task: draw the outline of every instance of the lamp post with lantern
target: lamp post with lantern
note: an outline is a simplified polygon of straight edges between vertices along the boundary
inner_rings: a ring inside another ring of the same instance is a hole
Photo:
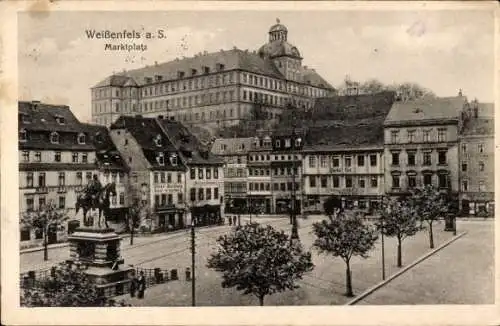
[[[292,177],[291,210],[291,220],[292,224],[291,241],[300,241],[298,233],[297,219],[296,212],[296,181],[295,183],[296,177],[295,173],[296,165],[296,156],[294,151],[301,147],[302,138],[297,138],[297,134],[295,129],[295,125],[294,123],[292,133],[292,142],[293,140],[292,148],[294,149],[292,157]]]

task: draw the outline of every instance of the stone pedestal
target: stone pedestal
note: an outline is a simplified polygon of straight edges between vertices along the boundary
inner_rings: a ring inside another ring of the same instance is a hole
[[[76,263],[86,266],[85,272],[96,284],[101,296],[106,297],[110,297],[123,294],[129,292],[130,284],[133,272],[133,268],[123,266],[124,261],[120,253],[120,245],[121,239],[119,235],[115,233],[113,229],[102,229],[91,227],[77,228],[68,238],[70,246],[70,257],[69,262]]]

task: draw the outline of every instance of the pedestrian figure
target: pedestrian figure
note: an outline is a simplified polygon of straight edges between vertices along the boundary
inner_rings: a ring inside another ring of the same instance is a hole
[[[233,224],[236,225],[237,223],[237,217],[235,216],[233,216]]]
[[[231,216],[228,216],[228,220],[230,227],[232,224],[232,220]]]
[[[137,284],[138,296],[139,299],[143,299],[146,285],[144,274],[144,273],[145,272],[141,271],[139,276],[137,280]]]
[[[134,271],[131,281],[130,286],[130,295],[131,297],[135,297],[137,289],[137,278]]]

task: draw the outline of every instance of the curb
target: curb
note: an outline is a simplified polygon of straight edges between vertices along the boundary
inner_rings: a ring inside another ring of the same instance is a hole
[[[415,266],[449,245],[463,236],[467,234],[467,231],[465,231],[452,238],[438,247],[426,254],[416,260],[391,276],[385,280],[381,282],[370,288],[355,298],[346,303],[345,305],[353,305],[360,301],[380,288],[393,280]]]
[[[45,249],[42,247],[32,247],[34,248],[29,248],[20,250],[20,254],[30,253],[33,252],[42,251]],[[53,244],[48,246],[48,250],[58,248],[65,247],[69,245],[67,242],[62,242],[64,243]]]

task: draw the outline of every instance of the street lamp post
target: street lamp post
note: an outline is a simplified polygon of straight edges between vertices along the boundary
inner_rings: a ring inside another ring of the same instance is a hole
[[[192,299],[192,306],[195,306],[195,278],[196,280],[195,273],[195,222],[193,218],[192,217],[191,224],[191,253],[192,259],[191,263],[192,275],[191,281]]]
[[[384,281],[386,277],[385,272],[385,253],[384,236],[384,231],[383,220],[382,218],[381,235],[381,242],[382,248],[381,252],[382,256],[382,278]]]
[[[291,237],[291,241],[298,240],[299,240],[298,230],[297,225],[297,221],[295,211],[296,207],[295,203],[296,199],[296,194],[295,171],[295,159],[296,155],[294,150],[292,157],[292,187],[291,210],[292,228]],[[295,129],[294,127],[292,134],[292,139],[294,143],[294,148],[296,144],[296,134]],[[299,140],[300,143],[300,137],[298,140]]]

